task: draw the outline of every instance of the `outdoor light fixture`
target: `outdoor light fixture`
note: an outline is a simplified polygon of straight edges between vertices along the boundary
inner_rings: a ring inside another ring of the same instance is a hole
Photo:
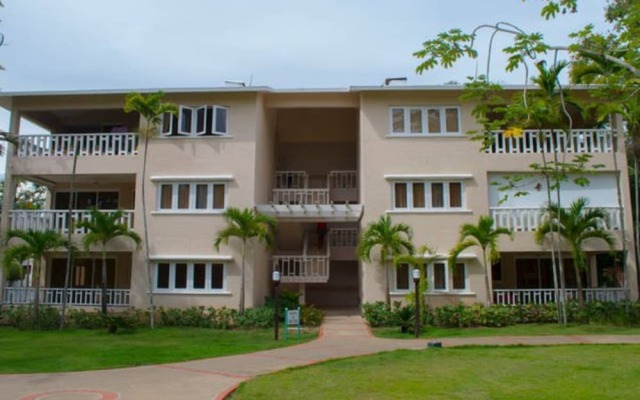
[[[420,306],[419,295],[420,269],[413,269],[412,273],[413,277],[414,284],[415,290],[415,323],[414,325],[415,337],[418,338],[420,334]]]
[[[279,326],[279,286],[281,277],[279,271],[273,271],[272,276],[272,280],[274,283],[274,337],[277,342],[278,339],[279,329],[278,324]]]

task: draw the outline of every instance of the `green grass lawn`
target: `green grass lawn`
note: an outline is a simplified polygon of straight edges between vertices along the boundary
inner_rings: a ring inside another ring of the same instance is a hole
[[[328,399],[444,399],[482,400],[487,399],[627,399],[638,398],[638,382],[640,378],[640,345],[573,345],[567,346],[519,347],[478,347],[427,349],[419,351],[404,350],[329,362],[262,376],[242,384],[233,396],[232,400],[257,399],[299,400]]]
[[[562,335],[595,335],[599,334],[622,335],[640,335],[640,327],[631,327],[608,325],[590,325],[570,324],[566,326],[561,326],[557,324],[523,324],[497,328],[477,327],[479,328],[445,328],[429,327],[421,331],[421,338],[477,337],[484,336],[517,336]],[[374,335],[378,337],[389,338],[407,339],[413,337],[413,334],[401,333],[399,328],[396,327],[392,328],[372,328]]]
[[[273,330],[259,330],[251,331],[237,330],[231,331],[191,328],[177,328],[139,329],[131,333],[108,334],[103,330],[74,330],[39,332],[35,331],[20,331],[10,328],[0,328],[0,373],[18,373],[53,372],[90,370],[175,362],[253,352],[276,348],[311,340],[317,336],[317,331],[303,334],[301,341],[293,340],[276,342],[273,338]]]

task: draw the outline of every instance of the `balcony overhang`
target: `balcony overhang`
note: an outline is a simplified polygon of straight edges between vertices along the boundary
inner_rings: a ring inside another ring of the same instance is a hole
[[[256,210],[260,213],[274,217],[281,221],[307,221],[311,222],[318,221],[351,222],[358,222],[362,216],[364,207],[362,204],[265,204],[256,206]]]

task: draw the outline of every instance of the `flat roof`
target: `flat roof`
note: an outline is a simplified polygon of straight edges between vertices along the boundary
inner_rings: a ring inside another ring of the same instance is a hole
[[[44,91],[14,91],[4,92],[0,90],[0,97],[54,96],[127,94],[132,92],[151,93],[161,91],[165,93],[209,93],[258,92],[292,94],[337,93],[350,93],[384,91],[463,91],[464,85],[441,85],[377,85],[353,86],[338,88],[287,88],[275,89],[268,86],[239,86],[205,87],[159,88],[101,89],[61,90]],[[536,89],[536,85],[505,85],[501,88],[507,91],[511,90]],[[582,90],[593,88],[596,85],[565,85],[565,89]]]

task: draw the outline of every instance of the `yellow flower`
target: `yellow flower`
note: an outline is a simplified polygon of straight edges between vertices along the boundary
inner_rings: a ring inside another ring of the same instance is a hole
[[[523,129],[519,127],[513,126],[511,127],[510,127],[504,131],[504,137],[507,138],[522,138],[523,134]]]

